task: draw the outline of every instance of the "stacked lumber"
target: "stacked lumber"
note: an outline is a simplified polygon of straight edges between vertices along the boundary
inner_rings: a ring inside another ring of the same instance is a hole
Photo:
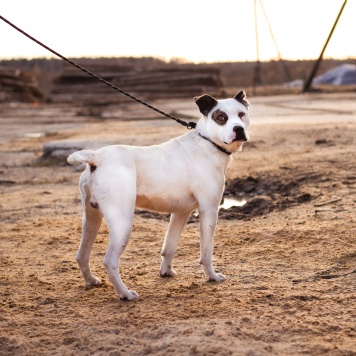
[[[130,94],[144,100],[150,100],[171,97],[177,98],[182,97],[192,97],[206,92],[218,96],[224,86],[220,75],[220,69],[216,68],[191,65],[171,65],[156,67],[145,67],[141,66],[86,63],[85,68]],[[51,102],[77,102],[83,104],[94,104],[98,105],[103,104],[111,104],[130,101],[128,97],[114,90],[97,79],[92,77],[73,66],[66,65],[62,75],[53,82],[51,92]]]
[[[20,69],[17,69],[5,67],[0,67],[0,101],[19,101],[30,102],[37,101],[42,98],[42,94],[38,86],[36,78],[34,74],[30,72],[21,71]]]

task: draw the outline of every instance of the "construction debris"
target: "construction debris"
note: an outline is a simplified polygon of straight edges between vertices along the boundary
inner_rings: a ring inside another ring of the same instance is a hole
[[[10,68],[6,67],[0,67],[0,102],[9,101],[33,102],[42,99],[42,94],[39,88],[35,75],[31,72],[26,72],[19,69]]]
[[[124,65],[92,63],[86,63],[82,66],[123,90],[144,100],[149,100],[169,97],[174,98],[194,96],[207,92],[214,95],[222,94],[223,83],[220,74],[220,69],[216,68],[191,65],[170,65],[159,67],[148,67],[133,65]],[[101,82],[76,68],[66,64],[62,75],[54,81],[50,95],[52,102],[75,102],[83,104],[107,105],[132,100],[125,96],[115,91]]]

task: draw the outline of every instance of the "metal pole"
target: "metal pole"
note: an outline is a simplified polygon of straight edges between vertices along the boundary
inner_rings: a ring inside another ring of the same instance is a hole
[[[332,28],[326,41],[318,59],[313,67],[308,79],[305,84],[303,88],[303,93],[307,92],[309,89],[313,79],[319,67],[323,57],[324,52],[332,35],[345,6],[347,2],[347,0],[345,0],[341,8]]]
[[[292,78],[289,71],[282,58],[273,33],[270,23],[267,17],[267,16],[262,0],[259,0],[260,4],[266,21],[271,35],[273,41],[277,52],[278,58],[279,61],[282,67],[285,77],[287,81],[291,81],[291,77]]]
[[[253,85],[254,91],[255,93],[256,86],[259,84],[261,84],[260,73],[260,59],[259,50],[258,33],[257,14],[257,0],[254,0],[254,8],[255,26],[256,46],[256,58],[257,56],[255,70],[253,80]]]

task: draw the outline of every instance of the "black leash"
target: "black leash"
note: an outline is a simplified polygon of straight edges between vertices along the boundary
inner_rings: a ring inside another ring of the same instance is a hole
[[[102,78],[86,69],[78,64],[60,54],[44,44],[33,37],[0,15],[0,19],[2,20],[21,33],[44,48],[65,61],[76,67],[82,71],[95,78],[117,91],[137,102],[155,111],[164,116],[174,120],[181,125],[185,126],[189,129],[196,128],[196,122],[187,122],[164,112],[149,104],[143,101],[128,93]]]
[[[116,86],[88,70],[76,63],[60,54],[44,44],[27,33],[0,15],[0,19],[2,20],[21,33],[33,41],[63,60],[76,67],[82,71],[95,78],[117,91],[137,102],[155,111],[164,116],[174,120],[178,123],[188,128],[188,129],[192,129],[196,127],[196,122],[187,122],[164,112],[149,104],[139,99]],[[213,144],[216,148],[227,155],[231,155],[231,153],[208,138],[200,134],[199,134],[202,138],[208,141]]]

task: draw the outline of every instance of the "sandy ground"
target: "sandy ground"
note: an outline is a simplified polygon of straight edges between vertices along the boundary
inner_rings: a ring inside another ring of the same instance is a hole
[[[164,355],[169,354],[198,355],[356,355],[356,194],[356,94],[337,94],[252,98],[250,141],[234,158],[228,172],[226,195],[230,197],[245,194],[251,199],[245,206],[221,211],[215,242],[214,260],[216,268],[228,277],[224,283],[207,283],[199,264],[199,233],[198,218],[193,217],[184,231],[174,262],[177,278],[165,279],[159,277],[160,252],[168,217],[142,213],[136,215],[131,239],[122,259],[121,271],[124,282],[141,295],[139,301],[127,302],[119,300],[107,278],[102,262],[108,242],[107,226],[103,225],[94,246],[91,263],[93,270],[104,281],[101,287],[86,287],[75,260],[81,229],[81,208],[77,184],[80,172],[60,160],[41,159],[43,143],[55,140],[115,140],[119,143],[140,144],[159,143],[185,132],[184,128],[167,119],[120,121],[113,116],[145,117],[145,110],[138,113],[126,108],[119,113],[105,113],[106,120],[86,116],[80,108],[45,105],[40,106],[4,104],[0,107],[1,132],[0,159],[1,224],[0,243],[0,355]],[[198,114],[190,100],[177,102],[157,102],[163,110],[175,110],[182,115]]]

